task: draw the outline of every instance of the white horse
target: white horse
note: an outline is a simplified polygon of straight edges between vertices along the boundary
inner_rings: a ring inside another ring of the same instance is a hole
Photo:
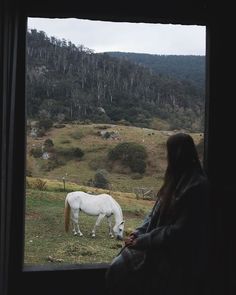
[[[110,195],[106,194],[93,195],[86,193],[82,191],[76,191],[67,194],[65,201],[65,231],[68,232],[70,219],[70,217],[73,225],[73,231],[74,235],[84,236],[80,230],[78,221],[79,217],[79,212],[80,210],[89,215],[98,216],[95,224],[92,230],[92,237],[95,237],[96,231],[96,227],[100,225],[100,223],[105,216],[107,217],[109,228],[109,234],[113,239],[113,232],[117,239],[123,239],[124,223],[122,211],[120,206]],[[112,222],[111,218],[114,214],[115,223],[112,234]]]

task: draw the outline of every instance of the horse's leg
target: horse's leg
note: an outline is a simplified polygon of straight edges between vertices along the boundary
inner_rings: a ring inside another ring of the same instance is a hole
[[[78,209],[74,210],[76,209],[72,209],[72,215],[73,231],[74,235],[80,234],[79,235],[79,236],[83,236],[82,232],[80,230],[78,221],[79,217],[79,211]]]
[[[112,232],[112,220],[111,219],[112,215],[108,216],[107,218],[109,229],[109,234],[111,238],[114,238],[114,236]]]
[[[78,218],[76,211],[76,210],[71,209],[71,220],[73,227],[72,231],[74,235],[77,235],[76,226],[76,221]]]
[[[100,225],[101,220],[105,217],[105,214],[99,214],[98,218],[97,218],[96,222],[92,231],[92,237],[95,237],[96,229],[96,227]]]

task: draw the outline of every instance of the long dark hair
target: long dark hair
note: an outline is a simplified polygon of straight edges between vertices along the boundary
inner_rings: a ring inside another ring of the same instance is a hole
[[[158,193],[158,197],[161,203],[161,209],[162,213],[167,212],[171,206],[175,198],[176,192],[189,182],[193,175],[204,175],[204,172],[202,168],[195,144],[192,137],[185,133],[178,133],[169,137],[167,141],[167,168],[164,176],[164,180],[163,184]]]

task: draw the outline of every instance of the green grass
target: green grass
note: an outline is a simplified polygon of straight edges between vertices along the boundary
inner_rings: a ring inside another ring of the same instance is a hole
[[[83,237],[73,236],[71,229],[69,233],[65,233],[64,228],[64,206],[65,192],[41,191],[28,189],[26,196],[26,211],[25,234],[25,265],[43,265],[49,263],[72,264],[77,263],[81,264],[88,263],[110,263],[122,246],[122,242],[112,239],[108,235],[108,227],[106,218],[103,219],[99,228],[97,229],[96,238],[91,238],[91,231],[97,218],[81,213],[80,218],[80,228],[84,235]],[[141,223],[144,217],[153,205],[153,201],[141,200],[136,200],[133,194],[125,195],[117,192],[112,195],[118,201],[122,208],[125,222],[125,234],[127,234]]]

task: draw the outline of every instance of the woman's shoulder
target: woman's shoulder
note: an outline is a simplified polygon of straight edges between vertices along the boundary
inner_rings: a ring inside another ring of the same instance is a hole
[[[204,194],[208,193],[209,189],[209,181],[206,175],[202,174],[196,174],[198,175],[193,175],[193,176],[186,185],[184,185],[177,195],[176,197],[177,199],[181,199],[185,196],[190,195],[196,194],[194,193],[200,194]]]

